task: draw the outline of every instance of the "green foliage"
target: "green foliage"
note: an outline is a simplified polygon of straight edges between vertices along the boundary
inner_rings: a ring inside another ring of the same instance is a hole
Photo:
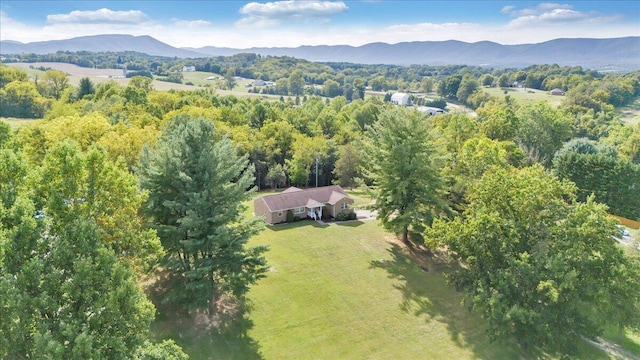
[[[127,266],[119,262],[115,253],[101,242],[99,228],[93,221],[78,212],[62,227],[49,226],[48,222],[56,218],[49,214],[39,220],[34,219],[35,207],[31,201],[21,197],[2,215],[0,251],[3,255],[0,262],[0,315],[3,320],[0,324],[0,358],[53,358],[86,359],[127,358],[147,338],[147,330],[154,313],[153,305],[147,300],[137,284],[134,276]]]
[[[571,135],[571,122],[565,115],[543,102],[540,103],[524,106],[519,109],[516,114],[520,120],[520,125],[516,136],[517,142],[530,158],[540,162],[549,167],[554,154]]]
[[[52,228],[63,228],[79,215],[93,219],[100,230],[99,236],[103,244],[109,248],[123,260],[140,269],[147,269],[155,265],[162,254],[161,245],[153,230],[145,230],[138,215],[146,195],[139,190],[136,177],[127,171],[121,163],[114,163],[107,158],[104,149],[94,146],[84,153],[75,142],[67,140],[55,144],[45,157],[41,169],[34,175],[33,186],[43,211],[52,218],[50,223]]]
[[[157,231],[167,254],[165,264],[176,280],[175,285],[171,290],[170,297],[189,308],[214,309],[218,300],[226,294],[242,299],[251,285],[263,277],[266,271],[264,254],[266,247],[247,248],[245,244],[249,238],[260,230],[262,224],[260,218],[244,219],[244,209],[241,203],[249,198],[251,191],[247,191],[254,181],[253,168],[249,166],[246,156],[239,156],[227,137],[216,142],[213,125],[209,120],[174,117],[164,129],[161,137],[153,148],[146,148],[142,154],[138,171],[142,188],[149,191],[146,212],[152,225]]]
[[[62,71],[51,69],[52,70],[47,70],[38,83],[42,90],[43,95],[49,97],[56,99],[60,99],[62,95],[66,88],[70,86],[69,84],[68,75]]]
[[[356,185],[356,179],[363,177],[361,169],[364,164],[361,155],[352,144],[346,144],[341,146],[339,152],[339,157],[335,164],[333,172],[336,178],[335,183],[344,187],[352,187]]]
[[[442,97],[450,99],[456,99],[456,97],[462,81],[462,77],[459,75],[450,75],[444,80],[439,82],[437,91],[438,95],[442,96]]]
[[[448,278],[456,288],[465,292],[471,307],[482,312],[489,325],[488,333],[493,339],[513,337],[529,352],[540,346],[546,349],[563,353],[573,353],[580,336],[592,337],[598,335],[616,312],[615,318],[630,317],[635,327],[638,319],[637,308],[639,293],[630,294],[629,289],[637,282],[626,269],[635,266],[616,245],[616,221],[607,215],[605,206],[595,203],[591,197],[586,203],[575,203],[575,187],[570,183],[557,180],[539,165],[521,170],[511,169],[497,169],[487,173],[471,191],[469,207],[462,216],[450,222],[436,221],[428,237],[431,241],[438,240],[450,247],[455,258],[465,265]],[[619,309],[622,293],[629,296],[633,305]]]
[[[9,124],[3,121],[0,121],[0,149],[7,147],[7,146],[13,135],[11,127]]]
[[[579,139],[567,143],[555,156],[553,160],[553,171],[559,178],[569,180],[575,183],[578,188],[577,194],[580,201],[585,201],[589,196],[594,195],[596,200],[608,205],[610,211],[614,214],[632,219],[640,219],[640,165],[632,163],[624,159],[619,158],[613,149],[614,153],[611,152],[612,148],[605,146],[598,145],[586,139]]]
[[[32,82],[24,81],[12,81],[2,88],[0,88],[0,116],[8,117],[31,118],[40,118],[44,116],[48,103],[46,99],[39,94],[36,87]]]
[[[444,199],[445,189],[440,170],[441,166],[430,128],[423,116],[417,112],[401,107],[393,107],[382,112],[379,121],[370,128],[363,144],[365,153],[364,159],[366,164],[365,175],[373,184],[376,202],[375,206],[384,227],[396,234],[402,234],[403,241],[407,242],[409,230],[420,232],[426,226],[430,226],[434,219],[448,213],[450,208]]]
[[[294,222],[294,215],[292,210],[288,210],[286,216],[286,222],[288,222],[289,223]]]
[[[86,96],[95,94],[95,88],[93,82],[87,77],[83,77],[85,78],[80,79],[78,91],[77,96],[78,99],[82,99]]]
[[[189,356],[183,352],[181,348],[172,340],[165,340],[160,343],[154,343],[146,342],[138,348],[133,358],[135,360],[188,360]]]
[[[277,189],[280,185],[284,185],[286,181],[286,174],[285,170],[282,165],[276,164],[270,168],[267,173],[267,182],[272,188]]]

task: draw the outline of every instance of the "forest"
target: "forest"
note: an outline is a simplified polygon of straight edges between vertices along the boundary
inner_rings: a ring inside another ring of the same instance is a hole
[[[571,354],[579,337],[599,337],[606,324],[638,332],[640,328],[640,261],[617,246],[618,227],[611,214],[640,222],[640,123],[622,120],[619,108],[639,102],[640,72],[605,74],[576,67],[537,65],[523,69],[339,64],[320,64],[290,58],[262,57],[252,54],[189,60],[152,57],[137,53],[59,53],[47,55],[23,55],[20,61],[61,61],[86,66],[148,71],[151,76],[132,76],[125,87],[113,81],[95,83],[88,77],[73,85],[64,71],[48,70],[38,80],[11,66],[0,65],[0,181],[0,358],[90,358],[183,359],[187,356],[173,340],[154,341],[148,334],[155,306],[140,289],[139,280],[159,267],[168,273],[164,301],[177,304],[186,313],[220,317],[222,304],[239,309],[237,314],[221,321],[236,322],[250,288],[268,275],[267,246],[248,246],[249,239],[262,231],[262,220],[244,217],[245,204],[258,190],[332,185],[364,189],[373,197],[381,225],[407,245],[446,250],[452,262],[464,265],[450,275],[450,285],[468,296],[468,305],[486,317],[490,339],[515,338],[525,350],[540,347],[554,354]],[[217,94],[215,87],[162,91],[154,90],[151,77],[168,77],[186,65],[233,80],[233,76],[273,81],[280,100]],[[543,101],[523,102],[508,94],[509,87],[542,90],[560,89],[565,93],[558,107]],[[446,105],[449,113],[432,116],[388,102],[391,91],[409,92],[415,105]],[[12,118],[34,119],[23,126],[11,125]],[[500,88],[501,96],[489,95],[487,88]]]

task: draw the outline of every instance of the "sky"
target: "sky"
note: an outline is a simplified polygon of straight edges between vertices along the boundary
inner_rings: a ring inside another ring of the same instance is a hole
[[[1,0],[0,5],[0,40],[13,40],[25,43],[40,41],[66,39],[80,36],[104,34],[148,35],[175,47],[198,47],[208,46],[238,48],[263,47],[295,47],[303,45],[347,45],[358,46],[374,42],[396,43],[414,41],[433,41],[456,40],[467,42],[491,41],[503,44],[518,44],[537,43],[559,38],[610,38],[632,36],[640,36],[640,1],[572,1],[548,2],[524,1],[429,1],[373,0],[351,1],[298,0],[292,1],[86,1],[29,1]]]

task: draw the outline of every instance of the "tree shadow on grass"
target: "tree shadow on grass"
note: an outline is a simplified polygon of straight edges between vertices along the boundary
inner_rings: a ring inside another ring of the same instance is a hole
[[[433,321],[441,322],[446,324],[451,340],[461,348],[470,348],[478,358],[489,359],[503,358],[508,359],[519,358],[523,356],[516,348],[517,344],[491,344],[485,332],[481,317],[472,312],[462,304],[463,294],[457,292],[447,285],[445,278],[445,273],[453,270],[450,264],[432,254],[417,257],[412,255],[421,250],[404,247],[393,243],[388,252],[391,259],[376,260],[371,262],[370,267],[383,269],[387,272],[389,277],[399,282],[394,286],[402,295],[402,300],[399,305],[402,311],[424,319],[427,324]]]
[[[233,322],[221,329],[215,326],[215,321],[211,321],[211,317],[204,316],[186,312],[176,305],[163,302],[162,300],[166,290],[170,285],[170,278],[166,273],[158,272],[155,282],[147,285],[146,293],[157,308],[156,318],[151,327],[152,338],[159,342],[165,339],[173,339],[192,360],[206,359],[239,360],[263,360],[258,342],[248,334],[254,324],[248,316],[248,310],[236,316]],[[246,309],[250,309],[250,305],[246,305]]]
[[[277,232],[306,226],[310,227],[319,228],[325,228],[330,225],[325,223],[320,223],[316,221],[304,219],[302,220],[291,223],[281,223],[267,226],[267,230],[273,231]]]
[[[469,348],[476,357],[484,359],[554,358],[542,349],[528,349],[524,351],[515,340],[499,340],[492,343],[486,333],[485,321],[477,312],[473,311],[463,303],[464,294],[456,291],[446,283],[445,274],[454,271],[458,268],[444,257],[429,252],[421,248],[414,248],[402,246],[394,243],[388,250],[390,259],[372,260],[369,267],[384,269],[389,277],[399,282],[394,286],[402,295],[402,300],[399,305],[402,311],[424,319],[427,324],[434,321],[446,324],[451,339],[461,348]],[[598,351],[585,344],[579,344],[579,357],[585,359],[606,359],[610,358],[603,352]]]
[[[350,220],[348,221],[341,221],[335,222],[336,225],[346,227],[358,227],[364,224],[364,222],[359,220]]]

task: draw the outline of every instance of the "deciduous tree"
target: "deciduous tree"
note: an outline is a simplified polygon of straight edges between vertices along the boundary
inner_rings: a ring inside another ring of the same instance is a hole
[[[527,349],[540,346],[565,353],[572,353],[581,336],[594,337],[613,319],[619,320],[625,317],[635,320],[622,324],[637,327],[639,293],[630,294],[628,289],[638,282],[625,270],[635,266],[616,244],[616,220],[607,215],[606,206],[595,203],[591,197],[584,203],[575,203],[575,185],[559,180],[544,170],[540,165],[524,169],[497,169],[487,172],[471,192],[469,205],[463,215],[450,222],[437,220],[427,238],[447,244],[453,255],[463,266],[448,278],[453,285],[466,293],[470,307],[479,310],[488,321],[488,333],[492,339],[513,337]],[[621,302],[629,301],[637,305],[621,307]],[[624,301],[620,293],[631,297]]]

